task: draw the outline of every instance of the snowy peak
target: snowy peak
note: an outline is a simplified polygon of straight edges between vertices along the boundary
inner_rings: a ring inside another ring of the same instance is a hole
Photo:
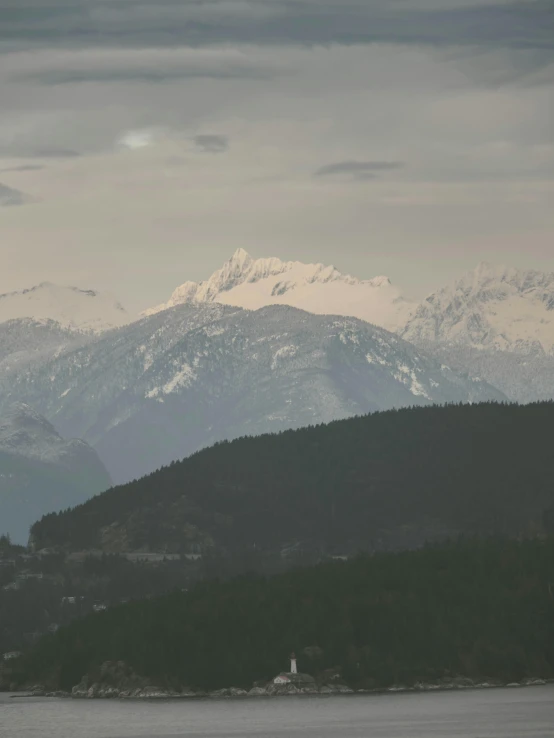
[[[307,264],[296,261],[285,262],[276,257],[255,259],[243,249],[238,249],[229,260],[206,281],[198,283],[188,281],[175,290],[168,302],[146,311],[144,315],[150,315],[183,303],[216,302],[255,310],[273,304],[284,304],[318,314],[333,314],[356,317],[389,329],[394,329],[404,323],[413,306],[403,298],[387,277],[380,276],[367,280],[362,280],[343,274],[333,266],[319,263]]]
[[[400,332],[405,339],[415,343],[436,342],[482,348],[512,351],[527,354],[554,354],[554,274],[494,265],[482,262],[473,270],[465,274],[461,279],[429,296],[417,309]]]
[[[505,287],[509,287],[519,292],[524,292],[542,287],[549,289],[554,282],[554,274],[549,274],[533,270],[522,270],[502,265],[497,265],[486,262],[480,262],[475,268],[464,275],[453,285],[458,289],[468,290],[476,294],[492,288],[496,292],[502,291]],[[452,287],[446,287],[446,291]]]
[[[0,295],[0,323],[13,319],[28,318],[38,321],[54,321],[64,328],[79,331],[93,332],[97,333],[127,324],[131,321],[131,317],[114,297],[108,293],[80,289],[76,287],[58,285],[45,282],[31,288]]]

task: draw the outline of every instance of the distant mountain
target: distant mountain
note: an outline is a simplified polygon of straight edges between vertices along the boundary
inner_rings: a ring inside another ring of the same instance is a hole
[[[62,328],[70,330],[99,332],[124,325],[130,322],[132,318],[118,302],[110,294],[91,290],[85,290],[74,287],[62,286],[46,282],[31,288],[0,295],[0,324],[5,321],[22,318],[31,319],[36,322],[53,321],[59,324]]]
[[[200,302],[216,302],[255,310],[265,306],[276,304],[290,305],[317,314],[330,314],[356,317],[392,331],[405,322],[414,305],[403,298],[398,289],[392,286],[388,278],[381,276],[365,280],[342,274],[332,266],[289,261],[284,262],[277,258],[253,259],[244,249],[238,249],[232,257],[206,281],[199,283],[187,281],[175,290],[168,302],[145,311],[145,316],[181,304]]]
[[[554,356],[546,355],[521,353],[491,349],[476,348],[469,346],[421,342],[420,349],[435,357],[440,362],[448,365],[454,371],[467,374],[482,381],[490,383],[507,396],[510,400],[522,403],[550,400],[554,399]]]
[[[128,481],[219,440],[310,425],[387,408],[421,404],[504,399],[503,395],[487,384],[465,378],[418,351],[397,336],[355,318],[315,315],[281,305],[250,311],[218,304],[191,303],[158,313],[120,329],[105,334],[77,348],[69,347],[56,357],[30,365],[0,381],[0,404],[24,400],[54,421],[64,435],[82,437],[96,448],[115,481]]]
[[[511,352],[533,356],[554,356],[554,275],[535,271],[527,271],[481,263],[476,269],[464,275],[461,279],[431,295],[419,305],[399,333],[407,340],[417,344],[432,342],[451,345]]]
[[[89,335],[63,327],[58,323],[52,320],[37,321],[29,318],[20,318],[6,321],[0,324],[0,373],[5,375],[22,367],[31,362],[40,361],[53,356],[71,344],[75,345],[83,343],[90,339]]]
[[[431,295],[416,309],[399,333],[404,338],[458,371],[464,371],[495,386],[514,401],[525,402],[554,398],[554,275],[535,271],[527,271],[481,263],[476,269],[464,275],[461,279]]]
[[[26,542],[30,525],[39,517],[47,512],[59,510],[84,501],[94,494],[108,488],[112,482],[94,450],[83,441],[63,439],[46,419],[24,404],[16,404],[0,414],[0,532],[10,534],[17,542]]]
[[[394,410],[274,435],[245,438],[219,444],[128,485],[116,487],[77,508],[57,516],[47,516],[32,528],[36,546],[61,546],[68,549],[101,548],[107,551],[212,551],[223,554],[299,551],[348,554],[363,550],[414,548],[433,540],[464,535],[533,536],[547,531],[548,517],[554,509],[554,461],[550,430],[554,422],[554,403],[515,405],[489,403]]]

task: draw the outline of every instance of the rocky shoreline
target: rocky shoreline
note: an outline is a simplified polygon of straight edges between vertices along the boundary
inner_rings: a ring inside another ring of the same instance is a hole
[[[327,681],[318,682],[309,674],[282,674],[283,680],[255,683],[251,689],[232,687],[209,691],[201,691],[183,687],[177,690],[164,688],[151,684],[122,662],[105,662],[95,675],[85,675],[79,684],[75,685],[71,691],[49,690],[44,685],[35,685],[29,686],[12,697],[48,697],[82,699],[115,699],[148,700],[256,698],[287,696],[319,696],[445,691],[472,689],[511,688],[545,685],[547,680],[539,678],[529,678],[519,682],[504,683],[497,681],[475,681],[465,677],[455,677],[447,678],[435,683],[418,682],[412,686],[396,685],[386,688],[364,689],[354,689],[343,682],[338,674]]]

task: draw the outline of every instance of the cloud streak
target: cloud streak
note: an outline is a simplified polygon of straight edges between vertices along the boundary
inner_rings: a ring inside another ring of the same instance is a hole
[[[364,161],[346,160],[325,165],[319,168],[314,172],[314,176],[320,178],[338,176],[346,176],[358,181],[363,181],[377,178],[380,173],[400,169],[405,165],[401,162],[393,161]]]
[[[17,172],[28,172],[41,170],[45,167],[43,165],[29,164],[25,164],[27,165],[22,165],[10,167],[5,167],[7,168],[0,169],[0,173]]]
[[[228,139],[225,135],[209,134],[201,134],[195,136],[193,140],[196,148],[204,152],[211,153],[220,153],[225,152],[228,148]]]
[[[6,78],[13,83],[25,83],[56,87],[87,83],[104,84],[140,84],[155,85],[190,80],[268,80],[287,74],[291,71],[288,65],[279,61],[270,61],[251,51],[223,48],[130,49],[122,47],[114,50],[101,49],[69,50],[31,54],[12,54],[4,65]]]

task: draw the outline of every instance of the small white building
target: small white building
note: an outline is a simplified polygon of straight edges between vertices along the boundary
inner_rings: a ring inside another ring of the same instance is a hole
[[[282,685],[291,683],[291,679],[290,678],[286,673],[283,673],[274,678],[273,683],[277,685]]]

